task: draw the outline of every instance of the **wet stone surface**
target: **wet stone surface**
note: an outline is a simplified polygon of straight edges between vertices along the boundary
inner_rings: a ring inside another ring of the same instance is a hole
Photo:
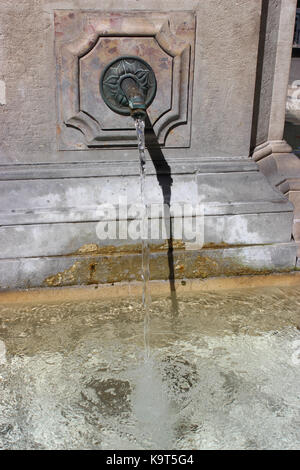
[[[178,299],[178,314],[172,313],[170,299],[153,299],[150,309],[150,359],[145,361],[143,322],[143,309],[139,300],[74,302],[55,304],[30,304],[0,305],[0,449],[278,449],[300,449],[300,289],[257,288],[202,294]]]

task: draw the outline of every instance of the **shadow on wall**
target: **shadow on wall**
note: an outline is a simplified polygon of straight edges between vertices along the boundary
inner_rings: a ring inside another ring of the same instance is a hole
[[[172,227],[172,220],[170,215],[171,193],[173,181],[171,174],[171,169],[164,157],[163,153],[157,141],[157,139],[148,116],[146,117],[146,127],[147,131],[145,135],[146,139],[146,145],[150,156],[156,171],[156,175],[163,194],[164,208],[164,218],[166,226],[166,233],[169,233],[168,244],[168,255],[169,279],[172,310],[175,315],[178,313],[178,305],[175,284],[175,278],[173,246]]]
[[[260,104],[261,93],[263,74],[263,67],[265,50],[265,46],[267,30],[267,25],[269,2],[262,2],[261,17],[260,31],[259,38],[258,51],[256,71],[256,80],[254,94],[253,106],[252,125],[250,143],[250,153],[255,149],[259,142],[258,131],[259,130]]]

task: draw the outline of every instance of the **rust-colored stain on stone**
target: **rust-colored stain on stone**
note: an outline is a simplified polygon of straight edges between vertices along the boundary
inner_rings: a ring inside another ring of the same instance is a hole
[[[44,284],[50,287],[56,287],[66,285],[75,285],[75,284],[77,280],[77,276],[80,263],[76,262],[68,269],[62,272],[57,273],[56,275],[50,276],[49,277],[45,279]]]
[[[76,253],[79,254],[87,254],[98,253],[98,251],[100,247],[96,244],[86,244],[84,245],[78,249]]]
[[[185,249],[185,242],[181,240],[172,240],[171,247],[174,250]],[[160,245],[153,245],[149,248],[153,250],[151,251],[158,250],[166,250],[170,249],[169,242],[170,241],[166,241],[166,242]]]
[[[69,254],[69,256],[78,255],[87,255],[85,254],[94,255],[99,255],[128,254],[141,253],[141,243],[126,245],[116,246],[112,245],[102,246],[92,243],[90,244],[86,244],[81,247],[75,252]],[[158,244],[150,244],[150,251],[153,252],[162,251],[166,251],[170,249],[168,241]],[[172,250],[180,250],[185,249],[185,243],[181,240],[174,240],[172,243]]]
[[[217,243],[209,242],[211,243],[204,244],[202,248],[203,249],[216,249],[233,248],[237,248],[241,247],[254,246],[250,244],[231,244],[224,242]]]
[[[58,287],[76,285],[104,284],[128,281],[141,281],[141,249],[139,245],[116,247],[100,247],[96,244],[87,244],[80,248],[76,253],[71,255],[74,259],[72,266],[63,271],[48,277],[44,280],[44,285],[50,287]],[[172,256],[173,270],[170,267],[170,252],[167,244],[162,244],[158,247],[151,246],[150,271],[152,280],[169,280],[171,271],[173,271],[175,279],[205,279],[211,277],[262,274],[268,274],[275,270],[261,268],[255,269],[243,264],[237,257],[224,256],[224,249],[220,248],[216,249],[190,250],[184,250],[181,242],[173,252]],[[291,270],[288,269],[277,270],[285,273]]]

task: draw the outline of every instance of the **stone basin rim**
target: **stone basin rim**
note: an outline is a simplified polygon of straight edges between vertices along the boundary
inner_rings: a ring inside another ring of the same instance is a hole
[[[33,304],[48,303],[77,302],[98,300],[131,299],[141,297],[142,293],[143,285],[141,281],[134,281],[130,282],[118,282],[111,284],[101,284],[81,285],[61,287],[49,287],[22,289],[12,289],[0,291],[0,304],[15,304],[24,303]],[[175,281],[176,293],[179,299],[186,295],[194,295],[198,293],[212,291],[231,291],[239,289],[243,289],[271,287],[300,287],[300,271],[285,273],[259,274],[236,276],[212,277],[204,279],[183,279]],[[150,280],[150,286],[151,296],[154,297],[170,296],[170,284],[168,280]]]

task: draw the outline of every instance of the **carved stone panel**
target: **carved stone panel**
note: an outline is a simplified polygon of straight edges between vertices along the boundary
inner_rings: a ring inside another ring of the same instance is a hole
[[[159,144],[166,147],[190,147],[191,111],[191,97],[193,74],[195,28],[195,17],[193,12],[154,13],[150,12],[114,12],[57,10],[55,14],[55,37],[57,68],[58,143],[61,150],[76,150],[101,147],[119,147],[136,145],[136,139],[134,123],[131,117],[116,114],[106,105],[101,96],[99,85],[101,74],[107,64],[121,56],[137,56],[145,60],[153,69],[157,82],[157,91],[155,99],[147,110],[149,118]]]

